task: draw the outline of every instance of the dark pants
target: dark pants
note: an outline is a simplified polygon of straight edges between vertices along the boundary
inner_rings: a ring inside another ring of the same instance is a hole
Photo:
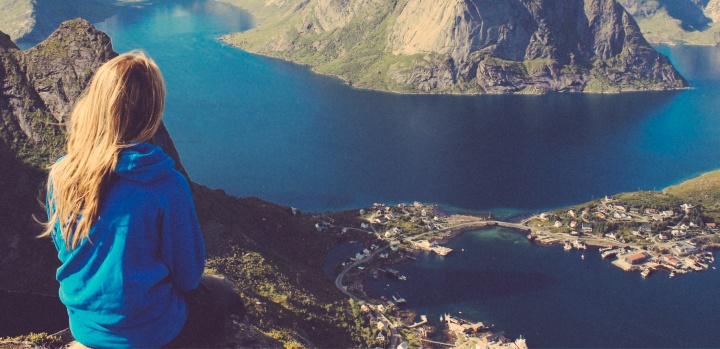
[[[242,301],[235,292],[232,283],[224,278],[206,274],[201,279],[198,288],[185,294],[185,298],[188,305],[188,317],[180,333],[169,343],[163,348],[177,348],[200,347],[206,345],[210,339],[222,337],[226,319],[231,314],[243,313],[244,307]]]

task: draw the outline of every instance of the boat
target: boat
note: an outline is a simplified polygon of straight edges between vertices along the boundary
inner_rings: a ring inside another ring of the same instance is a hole
[[[608,250],[604,252],[601,253],[601,255],[603,259],[606,258],[613,256],[615,256],[619,251],[614,249],[612,250]]]
[[[647,278],[650,275],[651,271],[651,269],[647,268],[648,269],[643,269],[642,273],[641,271],[641,275],[643,278]]]
[[[583,253],[581,256],[581,260],[582,258],[584,261],[585,257]]]
[[[572,247],[570,243],[569,242],[565,242],[564,245],[564,250],[568,251],[572,249]]]
[[[673,278],[675,276],[675,272],[671,272],[669,276],[669,278]]]
[[[392,298],[395,302],[397,304],[402,304],[407,302],[405,298],[401,297],[400,295],[396,293],[396,294],[392,296]]]
[[[399,280],[406,281],[407,279],[407,277],[403,275],[399,275],[398,278]]]

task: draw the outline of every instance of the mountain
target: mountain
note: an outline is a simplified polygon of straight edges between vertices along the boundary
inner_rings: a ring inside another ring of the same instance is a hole
[[[320,217],[303,213],[256,198],[236,198],[218,190],[213,190],[191,181],[192,192],[206,244],[207,271],[226,275],[240,291],[246,303],[247,313],[243,318],[235,316],[226,325],[226,336],[208,344],[214,347],[354,347],[363,346],[355,327],[347,326],[355,321],[350,305],[331,280],[325,277],[322,270],[327,250],[338,241],[330,234],[319,234],[315,226]],[[109,37],[83,19],[65,22],[42,43],[26,51],[20,50],[7,34],[0,33],[0,171],[0,241],[5,248],[0,259],[0,289],[56,296],[58,287],[54,277],[58,264],[57,253],[49,239],[36,239],[42,228],[35,219],[42,221],[46,218],[42,206],[47,169],[63,151],[65,132],[61,124],[99,66],[116,55]],[[153,140],[175,159],[178,169],[187,176],[178,153],[167,130],[163,125]]]
[[[82,17],[94,22],[112,16],[117,8],[116,3],[122,2],[111,0],[74,0],[70,1],[54,0],[0,0],[0,30],[9,35],[15,42],[22,41],[37,42],[46,38],[61,22],[75,18]]]
[[[641,30],[649,42],[657,44],[720,45],[720,25],[716,22],[720,21],[720,0],[618,0],[636,19]]]
[[[248,9],[262,21],[255,29],[223,36],[222,40],[248,51],[310,65],[318,72],[338,76],[357,87],[409,93],[542,93],[551,91],[584,92],[611,92],[672,89],[688,87],[688,83],[672,66],[666,57],[658,53],[647,43],[633,18],[614,0],[569,0],[561,1],[539,0],[405,0],[387,1],[355,0],[223,0]]]
[[[81,93],[96,68],[117,54],[110,48],[110,38],[103,33],[87,30],[89,22],[77,20],[65,23],[44,42],[26,52],[21,51],[6,34],[0,34],[0,75],[3,84],[0,96],[0,160],[2,164],[0,174],[0,237],[7,247],[1,261],[3,265],[23,266],[24,270],[30,270],[22,280],[18,280],[14,268],[1,268],[0,280],[15,280],[14,285],[20,288],[28,287],[36,289],[46,287],[51,281],[51,277],[29,277],[38,273],[30,272],[33,268],[45,269],[56,263],[48,245],[33,238],[27,231],[38,231],[38,226],[30,216],[43,217],[44,213],[38,204],[46,176],[46,169],[59,154],[64,143],[64,133],[58,125],[71,104]],[[32,260],[25,255],[28,251],[39,252]]]

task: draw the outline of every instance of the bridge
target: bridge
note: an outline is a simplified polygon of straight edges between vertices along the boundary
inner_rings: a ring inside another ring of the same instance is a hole
[[[424,339],[421,338],[420,340],[421,342],[425,342],[433,344],[442,345],[446,346],[453,347],[456,345],[454,344],[441,342]]]

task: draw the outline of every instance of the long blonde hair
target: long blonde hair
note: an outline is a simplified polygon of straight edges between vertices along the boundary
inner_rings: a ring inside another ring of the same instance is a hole
[[[85,94],[77,103],[72,112],[68,130],[67,155],[51,167],[47,188],[49,194],[48,205],[49,219],[41,236],[47,236],[58,228],[69,250],[74,249],[87,236],[92,225],[98,218],[101,203],[108,181],[116,166],[119,153],[122,149],[137,143],[150,140],[157,130],[161,122],[165,97],[165,86],[160,70],[153,60],[141,52],[135,51],[120,55],[102,65],[95,73]]]

